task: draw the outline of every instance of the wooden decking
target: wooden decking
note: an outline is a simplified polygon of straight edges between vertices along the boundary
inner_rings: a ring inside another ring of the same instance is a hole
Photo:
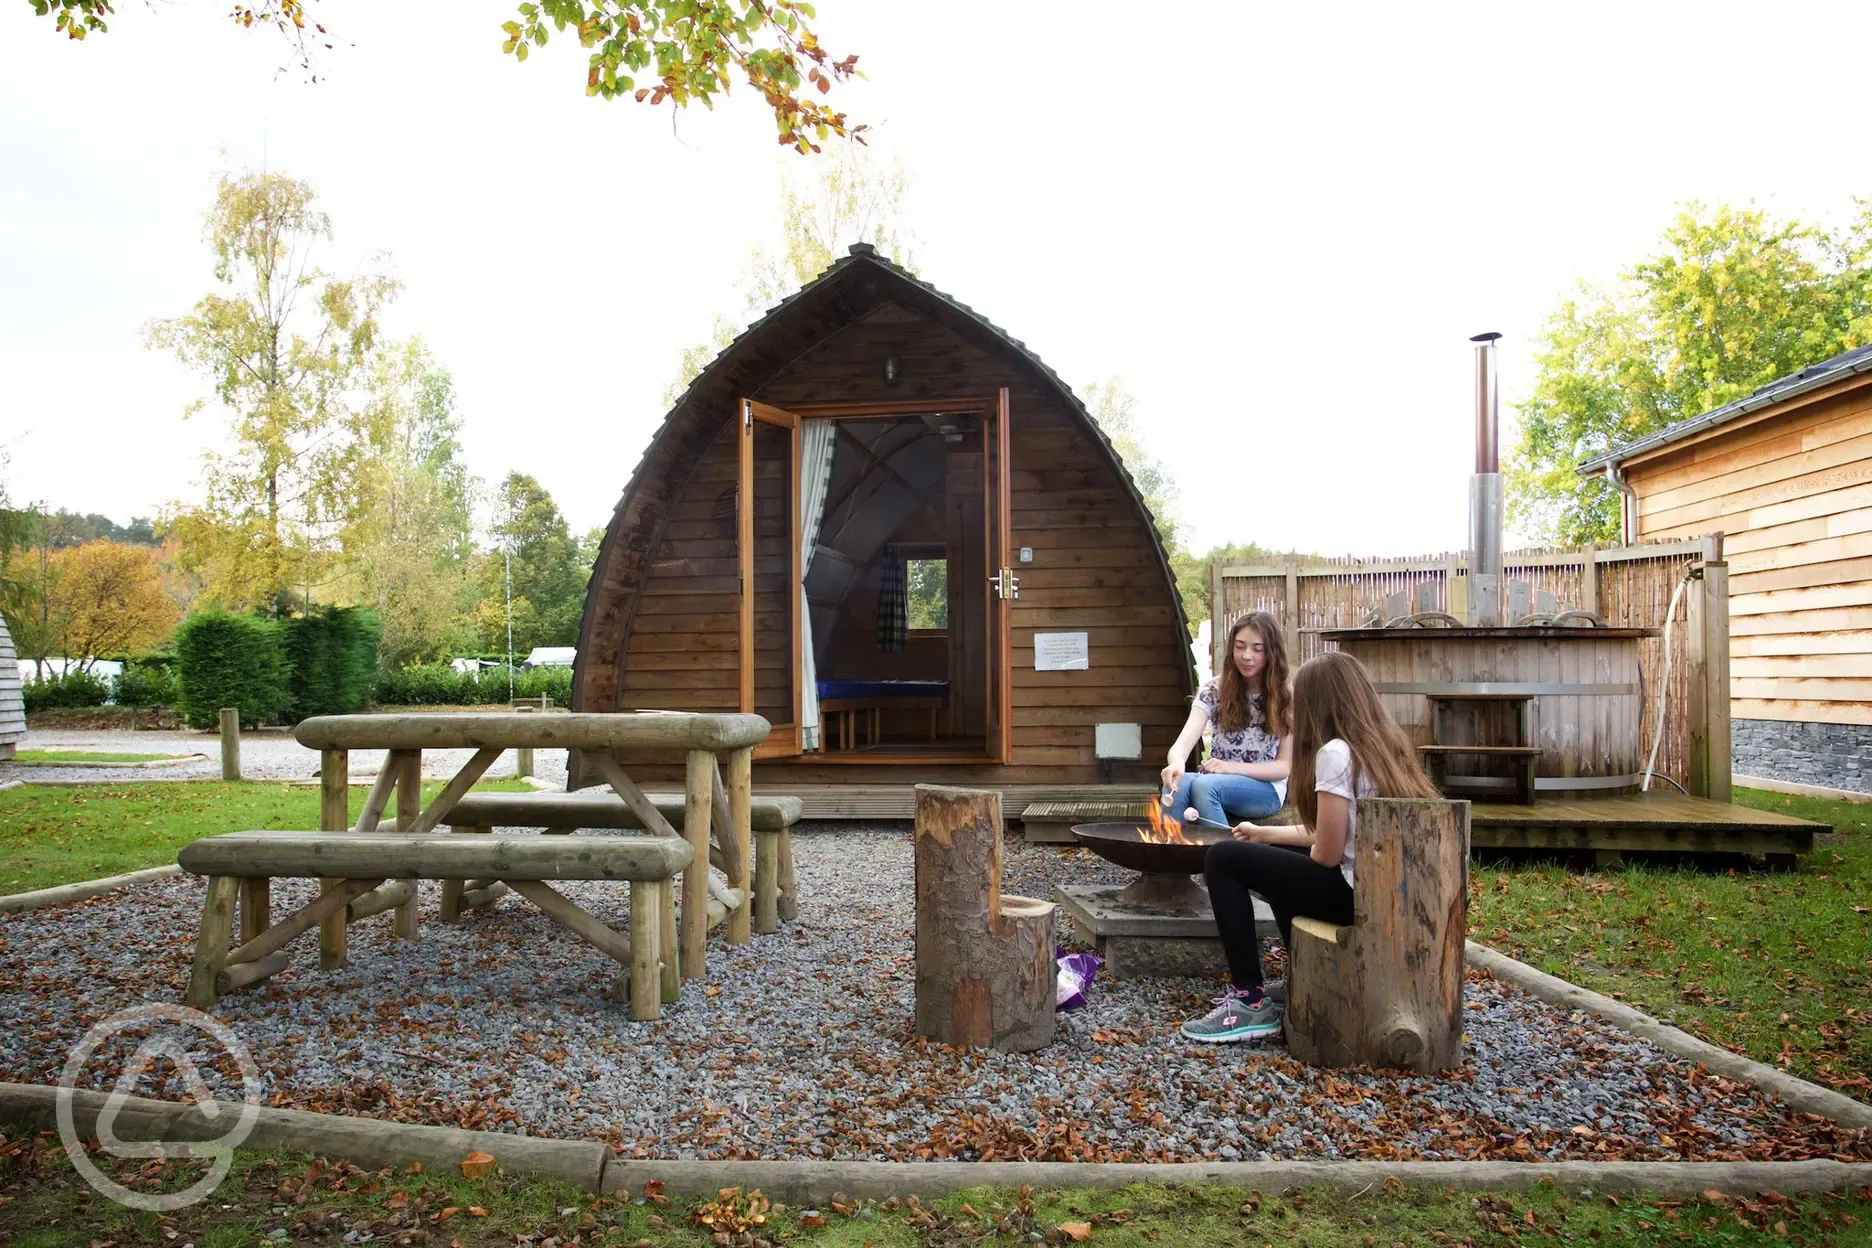
[[[1829,826],[1784,815],[1681,794],[1654,792],[1571,800],[1540,799],[1531,804],[1476,802],[1471,806],[1471,839],[1473,847],[1595,851],[1601,854],[1628,852],[1719,852],[1788,856],[1811,851],[1814,834],[1832,831]]]
[[[1478,801],[1471,806],[1471,835],[1473,847],[1595,851],[1604,862],[1626,852],[1724,852],[1772,856],[1783,861],[1811,850],[1815,834],[1831,831],[1829,826],[1784,815],[1681,794],[1671,791],[1571,800],[1540,799],[1530,805]],[[915,792],[911,786],[819,786],[756,786],[757,793],[790,794],[802,799],[804,820],[912,819]],[[1135,803],[1148,800],[1153,791],[1146,785],[1025,786],[1001,786],[1004,819],[1015,820],[1029,804],[1050,802]]]

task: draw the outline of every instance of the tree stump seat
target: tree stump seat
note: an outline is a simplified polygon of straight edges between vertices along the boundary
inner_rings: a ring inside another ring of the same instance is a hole
[[[1053,943],[1055,903],[1000,892],[1002,819],[999,793],[918,784],[914,838],[915,874],[915,991],[917,1035],[950,1045],[1024,1053],[1049,1046],[1054,1039],[1057,973]]]
[[[1292,923],[1285,1030],[1291,1055],[1322,1067],[1375,1066],[1431,1073],[1460,1068],[1470,806],[1466,801],[1360,798],[1354,854],[1354,923],[1343,927],[1299,916]]]
[[[230,833],[194,841],[177,858],[184,869],[207,878],[208,888],[186,1000],[192,1008],[208,1009],[226,992],[258,983],[286,968],[285,946],[343,909],[349,921],[412,902],[416,879],[463,883],[487,901],[512,891],[530,900],[555,921],[621,963],[619,991],[627,990],[634,1019],[654,1019],[674,984],[676,948],[665,921],[670,880],[694,859],[693,845],[678,837],[616,838],[257,831]],[[245,882],[277,878],[321,878],[324,886],[311,903],[278,922],[250,915],[241,945],[232,948],[236,896]],[[620,934],[551,887],[553,880],[622,880],[630,883],[630,935]]]
[[[587,828],[644,829],[644,821],[612,793],[594,790],[581,792],[471,793],[456,803],[448,816],[455,831],[483,831],[496,827],[541,827],[553,835]],[[803,804],[797,796],[754,796],[748,809],[754,842],[752,931],[757,935],[776,932],[779,919],[797,919],[798,902],[789,829],[802,818]],[[679,826],[685,814],[685,796],[677,795],[648,795],[662,817]],[[719,843],[710,846],[710,864],[727,870]],[[713,806],[725,816],[729,806],[725,798]],[[451,919],[445,904],[444,920]]]

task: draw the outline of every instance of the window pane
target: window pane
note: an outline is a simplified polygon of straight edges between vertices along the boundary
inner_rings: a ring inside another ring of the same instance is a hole
[[[946,559],[913,559],[906,560],[907,600],[907,623],[910,630],[947,628],[947,608]]]

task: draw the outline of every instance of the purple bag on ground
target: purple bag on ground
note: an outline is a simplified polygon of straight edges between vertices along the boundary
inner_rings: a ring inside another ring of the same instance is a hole
[[[1068,953],[1056,951],[1058,969],[1056,999],[1056,1012],[1082,1008],[1086,1003],[1086,992],[1103,960],[1091,953]]]

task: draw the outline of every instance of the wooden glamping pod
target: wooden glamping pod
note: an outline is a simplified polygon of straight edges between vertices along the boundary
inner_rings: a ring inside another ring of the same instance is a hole
[[[805,796],[808,817],[847,814],[910,817],[915,782],[950,783],[1070,797],[1088,785],[1151,786],[1194,692],[1193,657],[1175,580],[1149,514],[1116,454],[1068,388],[1024,346],[974,312],[861,245],[746,330],[697,377],[652,440],[619,503],[594,567],[580,637],[572,702],[577,710],[755,711],[776,726],[756,757],[756,787]]]

